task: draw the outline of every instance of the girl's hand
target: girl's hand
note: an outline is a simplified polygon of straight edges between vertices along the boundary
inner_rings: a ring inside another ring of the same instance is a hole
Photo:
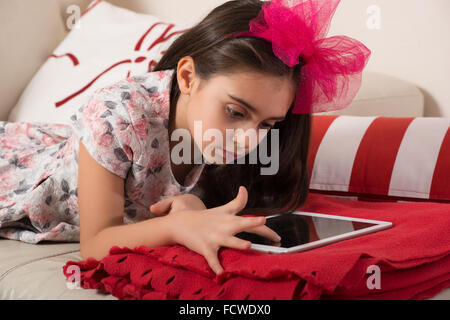
[[[264,225],[266,221],[266,217],[248,217],[236,216],[245,206],[247,202],[247,192],[245,187],[240,187],[237,197],[225,205],[209,209],[197,210],[184,210],[173,213],[167,214],[170,236],[172,241],[180,244],[204,256],[212,270],[217,274],[221,273],[223,269],[220,264],[217,255],[218,249],[222,246],[238,249],[245,250],[250,248],[251,242],[234,236],[235,234],[243,231],[255,233],[273,240],[275,242],[279,242],[281,238],[272,230]]]
[[[149,207],[151,213],[157,215],[167,215],[167,214],[183,210],[202,210],[207,209],[202,200],[196,196],[192,194],[185,194],[177,196],[169,197],[159,201]]]

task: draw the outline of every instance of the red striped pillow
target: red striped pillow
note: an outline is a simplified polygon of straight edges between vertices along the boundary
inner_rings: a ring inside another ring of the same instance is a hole
[[[312,132],[310,150],[308,160],[308,169],[310,177],[310,191],[338,196],[350,197],[361,200],[404,201],[437,201],[450,202],[450,118],[404,118],[312,115]]]

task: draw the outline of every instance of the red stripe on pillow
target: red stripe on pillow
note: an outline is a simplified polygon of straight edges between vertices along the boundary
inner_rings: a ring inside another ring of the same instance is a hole
[[[373,121],[367,130],[362,139],[355,157],[353,165],[349,188],[348,192],[371,193],[386,195],[389,193],[389,188],[392,172],[395,162],[398,150],[407,129],[414,118],[395,118],[379,117]]]
[[[349,198],[356,198],[361,201],[419,202],[424,201],[450,203],[450,120],[443,118],[422,118],[406,117],[402,118],[384,117],[348,117],[341,119],[337,116],[325,116],[315,115],[313,118],[308,166],[310,181],[309,191]],[[313,173],[316,181],[320,177],[319,182],[311,180]],[[365,120],[366,126],[361,125]]]
[[[313,114],[311,125],[312,126],[310,143],[308,156],[308,160],[307,162],[308,166],[309,182],[311,178],[314,163],[317,152],[322,140],[328,129],[335,119],[339,117],[338,115],[326,115],[314,116]]]
[[[450,127],[446,133],[441,146],[433,175],[433,179],[431,185],[430,194],[429,198],[447,200],[450,194]]]
[[[83,17],[85,15],[92,9],[100,3],[102,2],[102,0],[98,0],[96,1],[91,3],[82,14],[81,16]]]

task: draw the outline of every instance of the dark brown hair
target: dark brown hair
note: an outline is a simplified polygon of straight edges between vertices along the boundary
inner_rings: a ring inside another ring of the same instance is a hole
[[[180,93],[176,76],[177,63],[182,57],[189,56],[193,58],[196,72],[201,79],[206,81],[215,74],[224,74],[245,69],[252,70],[273,76],[290,77],[297,87],[300,80],[302,62],[292,68],[288,66],[273,53],[272,45],[268,40],[252,37],[233,38],[229,35],[249,31],[249,22],[258,15],[264,2],[257,0],[236,0],[227,2],[213,9],[202,21],[179,36],[171,45],[152,71],[174,69],[170,98],[171,112],[177,103]],[[207,208],[223,205],[236,197],[239,186],[243,185],[247,188],[249,197],[246,207],[238,214],[254,213],[271,214],[292,212],[303,204],[308,194],[309,180],[307,165],[307,159],[310,137],[311,115],[292,114],[293,103],[284,120],[275,124],[274,129],[279,129],[279,171],[274,175],[261,175],[261,163],[250,164],[250,155],[246,155],[245,164],[206,165],[198,182],[191,192],[200,196]],[[267,150],[271,150],[270,132],[266,135],[267,143]],[[259,152],[259,146],[251,152]]]

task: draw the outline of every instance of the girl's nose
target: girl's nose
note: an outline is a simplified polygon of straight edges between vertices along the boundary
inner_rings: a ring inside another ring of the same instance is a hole
[[[241,150],[245,150],[247,154],[252,149],[256,147],[264,138],[268,131],[266,130],[259,130],[258,126],[250,126],[245,128],[241,128],[241,130],[235,130],[235,134],[233,138],[233,142],[237,147],[238,153]],[[250,141],[254,139],[254,142]],[[252,145],[252,143],[255,144],[257,145]]]

